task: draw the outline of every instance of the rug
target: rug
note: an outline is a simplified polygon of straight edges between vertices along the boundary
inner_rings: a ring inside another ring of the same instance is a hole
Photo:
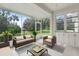
[[[33,56],[31,54],[27,54],[27,50],[32,48],[33,47],[37,45],[33,43],[32,44],[26,45],[16,49],[14,50],[17,52],[18,56]],[[50,54],[45,53],[41,56],[50,56]]]

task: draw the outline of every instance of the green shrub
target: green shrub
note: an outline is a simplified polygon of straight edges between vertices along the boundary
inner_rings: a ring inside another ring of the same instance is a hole
[[[32,34],[35,36],[37,35],[37,32],[34,31]]]
[[[8,25],[8,32],[12,33],[14,35],[18,34],[16,33],[21,33],[21,28],[17,25],[12,24]]]
[[[4,33],[0,34],[0,42],[4,42],[4,38],[8,39],[8,41],[12,40],[12,34],[6,31],[7,32],[2,32]]]
[[[10,33],[8,33],[9,39],[9,41],[12,40],[12,36],[14,36]]]
[[[0,42],[3,42],[3,34],[0,34]]]

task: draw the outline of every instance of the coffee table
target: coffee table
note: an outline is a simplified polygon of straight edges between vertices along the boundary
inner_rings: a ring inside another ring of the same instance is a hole
[[[48,54],[48,50],[47,49],[43,47],[43,49],[39,52],[35,52],[33,49],[33,48],[27,50],[27,55],[28,53],[29,52],[34,56],[40,56],[44,53],[47,52]]]

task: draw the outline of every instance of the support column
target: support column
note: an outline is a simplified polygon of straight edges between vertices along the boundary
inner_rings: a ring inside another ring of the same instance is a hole
[[[23,30],[22,27],[21,27],[21,35],[23,35],[23,31],[22,33]],[[22,16],[21,17],[21,26],[22,26]]]
[[[36,18],[35,21],[35,32],[37,29]]]
[[[42,34],[42,23],[40,23],[40,31]]]
[[[55,13],[53,13],[55,12],[51,13],[50,22],[50,33],[51,35],[55,35],[56,31],[56,22]]]
[[[66,16],[64,16],[64,31],[66,32],[67,31],[67,27]]]

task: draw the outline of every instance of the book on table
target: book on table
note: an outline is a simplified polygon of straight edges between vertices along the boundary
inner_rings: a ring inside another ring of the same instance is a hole
[[[33,48],[34,51],[38,53],[39,52],[43,50],[43,47],[39,46],[37,46]]]

